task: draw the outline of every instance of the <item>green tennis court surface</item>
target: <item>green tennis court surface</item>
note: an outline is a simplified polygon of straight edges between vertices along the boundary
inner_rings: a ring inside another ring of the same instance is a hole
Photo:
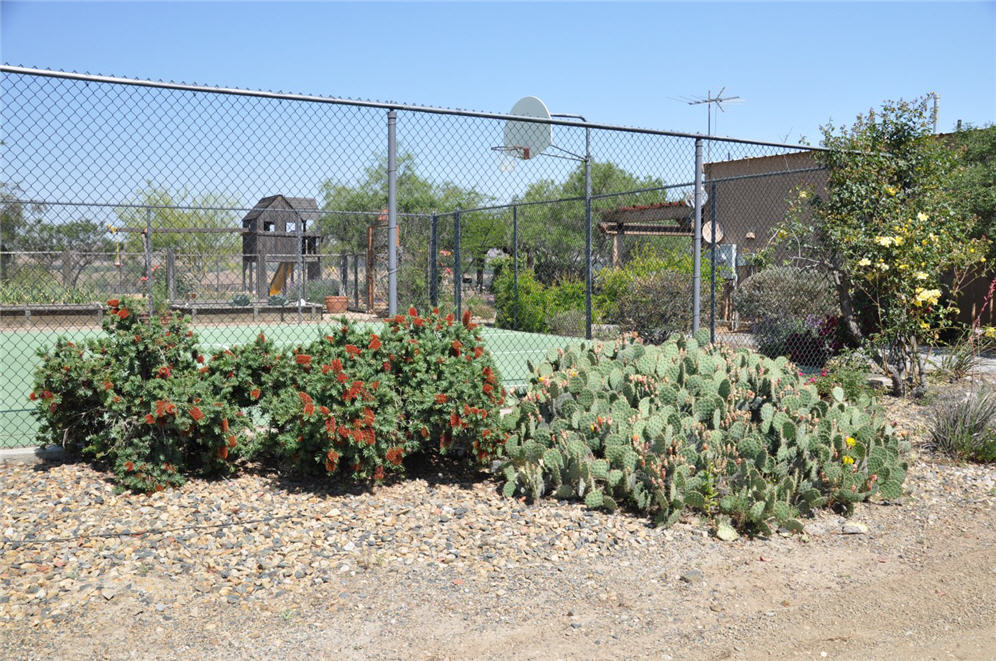
[[[94,329],[13,330],[0,332],[0,447],[21,447],[35,445],[36,420],[30,415],[28,396],[35,368],[41,363],[36,351],[52,346],[59,336],[76,341],[100,335],[102,331]],[[537,334],[483,327],[482,335],[507,388],[526,384],[528,376],[528,361],[539,362],[550,348],[563,347],[580,340],[574,338]],[[286,346],[304,343],[325,335],[329,325],[310,324],[298,325],[291,324],[215,325],[193,325],[200,345],[207,354],[231,346],[250,342],[261,332],[278,344]]]

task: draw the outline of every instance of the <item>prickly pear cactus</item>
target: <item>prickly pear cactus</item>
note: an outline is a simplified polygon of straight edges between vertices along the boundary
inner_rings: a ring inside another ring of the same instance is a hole
[[[876,495],[889,499],[900,498],[907,467],[902,460],[906,444],[891,429],[871,402],[852,403],[839,396],[824,401],[784,357],[773,360],[749,351],[708,344],[707,334],[693,337],[674,336],[662,346],[645,346],[634,337],[622,337],[614,345],[595,343],[549,353],[546,361],[535,367],[528,390],[505,422],[508,432],[505,494],[582,500],[590,507],[614,510],[617,506],[642,511],[669,526],[687,509],[696,510],[750,534],[770,534],[773,526],[801,532],[799,517],[823,506],[849,512],[855,503]]]

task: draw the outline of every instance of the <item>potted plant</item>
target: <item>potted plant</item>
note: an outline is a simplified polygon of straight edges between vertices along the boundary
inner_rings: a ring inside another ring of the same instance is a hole
[[[324,301],[327,312],[331,314],[339,314],[347,312],[347,297],[338,295],[340,294],[339,282],[331,280],[314,280],[305,284],[305,297],[307,301],[316,302]]]

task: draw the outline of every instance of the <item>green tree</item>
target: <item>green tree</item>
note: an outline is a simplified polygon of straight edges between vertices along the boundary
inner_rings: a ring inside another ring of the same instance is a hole
[[[961,128],[952,135],[953,143],[963,166],[955,186],[957,199],[964,205],[965,212],[977,217],[976,231],[978,236],[996,237],[996,125],[991,124],[981,128],[977,128],[969,126]],[[989,253],[989,259],[996,258],[996,254]]]
[[[14,263],[14,252],[26,249],[19,245],[23,241],[25,229],[35,222],[38,222],[37,217],[41,214],[43,206],[35,204],[27,204],[21,200],[20,190],[17,185],[0,182],[0,281],[8,280],[12,276],[11,269]]]
[[[863,344],[892,381],[894,393],[920,392],[924,384],[924,367],[918,346],[935,338],[950,318],[953,295],[985,258],[986,245],[982,239],[972,239],[975,219],[957,203],[951,191],[958,165],[953,151],[932,136],[926,97],[912,102],[887,102],[880,111],[859,116],[852,127],[824,126],[823,143],[830,151],[817,153],[817,159],[829,171],[825,196],[800,189],[781,237],[796,244],[798,258],[830,274],[842,312],[841,328],[853,345]]]
[[[144,241],[143,231],[148,221],[152,228],[150,247],[158,261],[169,251],[173,251],[183,271],[197,281],[201,281],[209,269],[219,264],[219,259],[227,257],[230,262],[241,255],[241,236],[234,231],[238,228],[238,212],[227,210],[236,206],[233,201],[217,194],[208,193],[193,198],[185,192],[173,193],[162,187],[151,185],[136,195],[135,206],[121,207],[116,210],[119,221],[118,230],[129,229],[123,244],[125,251],[135,257],[144,271]],[[232,232],[213,231],[226,229]]]
[[[90,220],[77,220],[63,223],[48,223],[40,222],[27,225],[21,234],[18,243],[18,249],[33,253],[33,260],[47,271],[51,271],[55,264],[61,262],[63,279],[63,284],[67,287],[76,287],[80,277],[88,266],[106,259],[106,256],[114,251],[113,243],[108,236],[108,230],[106,226]]]
[[[560,280],[584,278],[585,268],[585,205],[582,199],[521,208],[519,212],[519,250],[540,281],[549,284]],[[663,186],[662,179],[636,176],[610,162],[593,162],[591,167],[592,195],[623,192]],[[579,163],[564,182],[559,183],[546,179],[538,181],[529,187],[520,201],[531,202],[585,197],[584,163]],[[637,194],[616,196],[600,201],[598,207],[604,208],[663,202],[664,193],[653,193],[653,199]],[[592,249],[602,256],[608,244],[601,241],[595,231],[594,237],[598,245]],[[598,211],[593,204],[593,225],[598,222]]]

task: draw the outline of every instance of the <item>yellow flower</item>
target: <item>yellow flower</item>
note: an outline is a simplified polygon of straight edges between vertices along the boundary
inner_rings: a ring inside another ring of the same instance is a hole
[[[941,291],[937,289],[933,289],[927,290],[923,288],[917,288],[914,302],[917,307],[921,306],[925,303],[929,305],[936,305],[938,302],[941,295]]]
[[[884,263],[880,261],[876,266],[879,270],[884,272],[889,270],[889,265]]]
[[[866,267],[871,265],[871,260],[867,258],[863,258],[857,262],[857,265],[861,267]]]
[[[890,196],[894,196],[898,193],[898,189],[897,188],[892,186],[886,185],[884,188],[885,192]]]
[[[920,211],[917,215],[917,219],[921,222],[923,222],[927,221],[929,217],[926,213]]]
[[[798,195],[799,199],[807,199],[809,195],[807,191],[803,190],[801,190]]]
[[[848,436],[845,441],[848,447],[853,447],[856,443],[856,439],[853,439],[855,438]]]
[[[848,465],[852,464],[854,463],[854,459],[852,457],[848,456],[844,456],[842,460],[843,464]]]
[[[928,279],[928,274],[922,271],[917,271],[914,275],[917,280],[921,280],[922,281]]]
[[[903,243],[903,239],[900,235],[895,237],[891,237],[893,242],[895,246],[901,246]]]
[[[919,325],[921,329],[926,330],[930,328],[929,324],[925,321],[921,321]]]
[[[876,243],[882,246],[887,247],[893,244],[894,240],[892,237],[886,236],[877,236],[874,240]]]
[[[991,339],[996,339],[996,328],[992,327],[993,326],[988,326],[984,332],[984,337]]]

